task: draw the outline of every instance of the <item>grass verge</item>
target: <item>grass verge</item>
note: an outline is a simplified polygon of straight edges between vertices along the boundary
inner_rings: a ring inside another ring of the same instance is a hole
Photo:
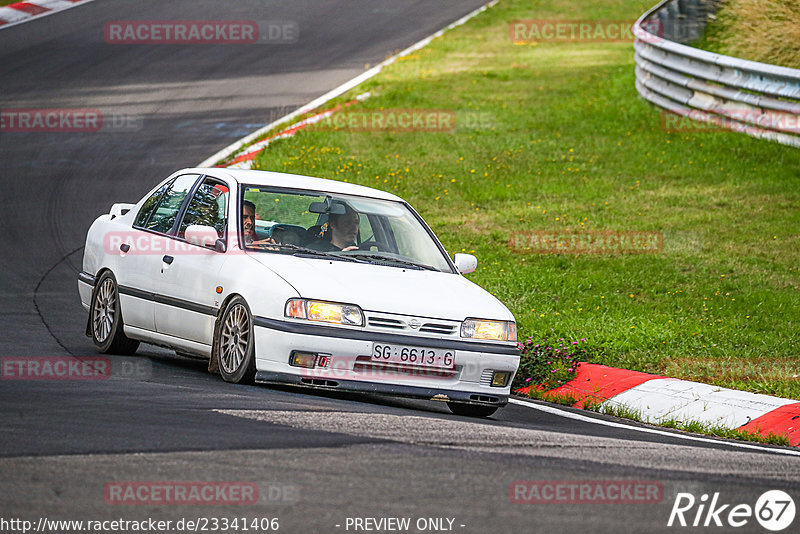
[[[705,49],[726,55],[794,68],[800,68],[800,2],[777,2],[773,0],[728,0],[721,7],[714,22],[709,25],[700,46]]]
[[[738,429],[734,429],[720,425],[714,425],[697,421],[684,421],[673,419],[653,422],[643,418],[639,412],[623,405],[616,405],[608,402],[588,404],[585,408],[596,412],[623,418],[630,419],[662,427],[675,429],[691,433],[707,435],[723,438],[786,446],[790,446],[789,439],[785,436],[780,436],[770,432],[765,435],[754,432],[750,432]]]
[[[722,438],[784,446],[791,446],[789,439],[785,436],[775,434],[771,432],[763,435],[757,432],[750,432],[718,425],[714,425],[697,421],[682,421],[675,419],[670,419],[656,422],[645,419],[639,411],[620,404],[614,404],[597,400],[584,401],[583,409],[617,417],[636,421],[659,427],[675,429],[686,432]],[[570,394],[552,394],[534,389],[531,389],[526,397],[572,407],[578,400]]]
[[[400,61],[332,105],[369,90],[371,97],[348,109],[374,112],[405,109],[444,110],[455,113],[456,127],[451,131],[356,131],[351,128],[304,130],[293,138],[276,141],[256,159],[256,168],[332,178],[384,189],[408,199],[429,222],[449,251],[476,253],[481,265],[470,278],[502,299],[515,314],[522,334],[536,339],[585,339],[598,363],[757,392],[800,399],[797,333],[800,329],[800,151],[731,132],[667,133],[661,128],[661,112],[638,97],[635,90],[633,52],[630,43],[540,43],[514,46],[509,37],[509,23],[516,19],[573,19],[635,20],[653,1],[603,0],[589,4],[575,0],[505,1]],[[509,247],[509,241],[528,232],[655,232],[664,237],[660,250],[646,254],[535,254]]]

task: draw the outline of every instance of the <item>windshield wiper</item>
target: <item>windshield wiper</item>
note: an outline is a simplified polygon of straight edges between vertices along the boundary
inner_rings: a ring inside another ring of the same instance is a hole
[[[351,256],[346,256],[332,252],[320,251],[292,244],[282,244],[278,243],[274,244],[268,243],[261,243],[254,246],[263,247],[268,250],[272,249],[292,251],[293,256],[299,254],[316,256],[333,258],[339,260],[363,263],[370,263]]]
[[[379,254],[359,254],[358,257],[400,264],[420,269],[435,271],[439,272],[439,269],[428,265],[406,260],[396,258]]]

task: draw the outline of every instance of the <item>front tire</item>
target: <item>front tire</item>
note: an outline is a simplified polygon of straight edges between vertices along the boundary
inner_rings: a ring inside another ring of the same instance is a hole
[[[497,406],[490,406],[453,402],[447,402],[448,406],[452,413],[456,415],[471,417],[486,417],[490,416],[496,412],[498,408]]]
[[[245,300],[239,296],[235,296],[226,306],[221,319],[219,334],[215,340],[215,351],[218,356],[220,374],[225,381],[235,383],[252,383],[256,372],[255,365],[253,326],[252,316]]]
[[[125,335],[117,283],[112,273],[107,271],[99,279],[93,291],[90,312],[90,330],[94,344],[101,353],[124,355],[133,355],[139,346],[139,341],[130,339]]]

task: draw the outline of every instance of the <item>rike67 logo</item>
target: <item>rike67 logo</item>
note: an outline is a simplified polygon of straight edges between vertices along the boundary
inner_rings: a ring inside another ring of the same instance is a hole
[[[714,492],[710,499],[708,494],[702,494],[698,500],[692,493],[677,493],[668,521],[667,526],[718,527],[726,526],[736,528],[751,524],[753,518],[764,528],[770,531],[781,531],[789,527],[794,521],[796,510],[794,501],[788,494],[780,490],[768,490],[757,498],[754,507],[746,503],[732,504],[721,501],[719,492]]]

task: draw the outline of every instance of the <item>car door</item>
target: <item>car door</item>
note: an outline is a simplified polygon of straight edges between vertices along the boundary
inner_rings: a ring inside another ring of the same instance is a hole
[[[230,199],[230,191],[227,183],[211,177],[204,177],[184,209],[172,237],[175,243],[173,247],[174,253],[162,258],[156,285],[158,294],[154,305],[156,328],[159,333],[208,346],[212,344],[214,323],[219,306],[217,288],[221,283],[218,275],[226,258],[226,254],[211,247],[204,247],[186,242],[184,235],[188,225],[212,226],[223,241],[227,239],[227,222]]]
[[[199,178],[199,174],[184,174],[167,181],[146,199],[135,218],[129,235],[122,237],[118,246],[119,250],[109,251],[119,255],[117,262],[116,275],[120,293],[121,306],[124,311],[124,318],[126,325],[155,332],[154,299],[154,285],[164,251],[168,249],[169,239],[166,234],[171,231],[186,196]]]

